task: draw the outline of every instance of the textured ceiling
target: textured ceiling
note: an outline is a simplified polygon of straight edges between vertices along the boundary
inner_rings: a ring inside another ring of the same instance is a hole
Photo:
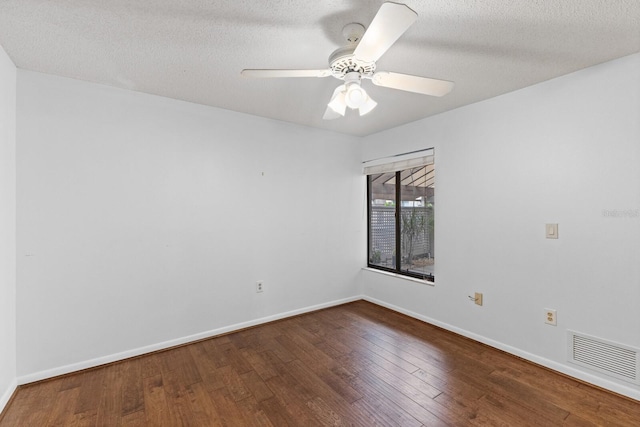
[[[0,43],[19,68],[95,82],[354,135],[366,135],[524,87],[606,61],[640,51],[640,0],[408,0],[404,2],[419,14],[417,21],[377,63],[379,69],[455,81],[456,87],[448,96],[437,98],[373,86],[369,80],[362,83],[379,106],[364,118],[352,110],[339,120],[323,121],[322,116],[333,90],[341,83],[333,78],[249,79],[239,76],[243,68],[326,68],[329,54],[344,43],[341,28],[352,21],[368,25],[383,2],[370,0],[269,0],[207,0],[0,0]]]

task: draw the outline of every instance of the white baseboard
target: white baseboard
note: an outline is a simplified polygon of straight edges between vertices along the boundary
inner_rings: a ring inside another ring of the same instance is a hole
[[[640,388],[630,386],[626,386],[583,371],[574,367],[553,361],[508,345],[428,317],[377,299],[372,297],[364,296],[363,299],[372,303],[376,304],[455,333],[482,343],[506,352],[550,369],[577,379],[614,392],[631,398],[636,400],[640,400]]]
[[[14,378],[5,392],[0,397],[0,415],[11,398],[17,387],[18,383],[17,384],[17,379]]]
[[[332,301],[256,319],[211,330],[179,338],[121,352],[63,366],[37,372],[21,376],[17,378],[17,384],[22,385],[106,364],[184,344],[220,335],[274,321],[302,314],[363,299],[365,298],[361,295],[351,297]]]

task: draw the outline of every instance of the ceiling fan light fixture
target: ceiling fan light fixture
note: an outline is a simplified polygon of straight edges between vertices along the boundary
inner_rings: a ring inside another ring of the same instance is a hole
[[[353,109],[359,108],[367,102],[368,96],[365,90],[360,86],[360,82],[351,82],[346,85],[347,89],[345,95],[345,99],[347,106]]]
[[[347,104],[345,98],[345,85],[340,85],[335,91],[330,101],[327,106],[333,110],[334,112],[343,116],[345,115]]]
[[[373,98],[367,97],[367,101],[360,107],[359,108],[359,112],[360,116],[362,116],[368,113],[374,109],[377,105],[377,102],[372,99]]]
[[[360,73],[353,71],[346,74],[344,78],[346,90],[345,93],[345,101],[347,106],[352,109],[357,109],[364,105],[367,102],[368,96],[365,90],[361,86],[361,78]]]

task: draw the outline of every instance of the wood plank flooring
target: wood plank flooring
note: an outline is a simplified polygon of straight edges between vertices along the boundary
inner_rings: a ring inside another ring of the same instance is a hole
[[[215,338],[19,388],[0,420],[0,426],[372,426],[557,426],[640,426],[640,403],[591,387],[478,343],[364,301],[358,301]]]

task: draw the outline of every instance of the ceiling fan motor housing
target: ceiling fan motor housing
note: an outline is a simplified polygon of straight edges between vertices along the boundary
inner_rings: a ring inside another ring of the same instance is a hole
[[[342,47],[333,52],[329,58],[329,64],[333,76],[339,79],[344,79],[345,75],[351,72],[357,72],[363,77],[371,78],[375,71],[376,67],[375,62],[362,61],[356,58],[353,53],[357,45],[351,45]]]

